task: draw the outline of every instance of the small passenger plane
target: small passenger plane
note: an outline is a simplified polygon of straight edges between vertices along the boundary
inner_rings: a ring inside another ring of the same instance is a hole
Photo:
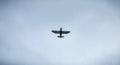
[[[52,32],[56,34],[60,34],[60,35],[56,37],[60,38],[64,38],[65,37],[61,35],[63,34],[67,34],[71,32],[69,31],[62,31],[62,28],[59,29],[61,30],[52,30]]]

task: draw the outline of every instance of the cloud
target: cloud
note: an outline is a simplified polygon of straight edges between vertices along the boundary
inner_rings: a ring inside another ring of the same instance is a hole
[[[65,0],[57,1],[51,0],[53,1],[49,1],[45,0],[47,1],[19,1],[21,2],[16,1],[16,2],[12,1],[4,6],[1,7],[0,24],[0,55],[1,53],[0,58],[1,63],[6,63],[11,64],[9,63],[26,64],[47,64],[51,65],[55,64],[62,64],[64,65],[69,64],[95,65],[104,65],[108,64],[115,65],[115,64],[119,65],[119,62],[117,62],[119,59],[119,31],[120,33],[119,27],[120,29],[119,22],[119,16],[114,8],[106,1],[93,1],[95,0],[90,1],[74,0],[76,1],[70,0],[71,1]],[[57,38],[56,35],[51,32],[52,29],[58,29],[63,26],[63,30],[69,30],[72,32],[68,35],[65,35],[65,38],[61,39]]]

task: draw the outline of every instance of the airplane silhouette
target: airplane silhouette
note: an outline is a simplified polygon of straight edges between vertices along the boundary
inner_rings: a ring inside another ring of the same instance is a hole
[[[61,30],[52,30],[52,32],[56,34],[60,34],[60,35],[56,37],[60,38],[64,38],[65,37],[61,35],[63,34],[67,34],[71,32],[69,31],[62,31],[62,28],[59,29]]]

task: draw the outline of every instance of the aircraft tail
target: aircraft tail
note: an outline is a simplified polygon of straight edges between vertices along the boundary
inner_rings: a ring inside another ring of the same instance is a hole
[[[64,36],[56,36],[59,38],[64,38]]]

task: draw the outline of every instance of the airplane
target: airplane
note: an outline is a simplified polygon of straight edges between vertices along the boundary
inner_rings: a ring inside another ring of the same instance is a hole
[[[60,34],[60,35],[56,37],[60,38],[64,38],[65,37],[61,35],[63,34],[67,34],[71,32],[69,31],[62,31],[62,28],[59,29],[61,30],[52,30],[52,32],[56,34]]]

